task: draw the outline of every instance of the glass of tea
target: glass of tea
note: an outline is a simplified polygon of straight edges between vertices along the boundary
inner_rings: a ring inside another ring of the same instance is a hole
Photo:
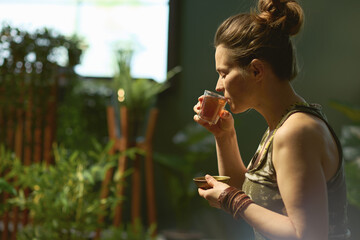
[[[219,94],[206,90],[205,90],[204,94],[204,98],[199,112],[198,115],[201,119],[207,121],[210,125],[216,124],[220,116],[221,110],[224,109],[225,105],[226,105],[226,101],[225,97]]]

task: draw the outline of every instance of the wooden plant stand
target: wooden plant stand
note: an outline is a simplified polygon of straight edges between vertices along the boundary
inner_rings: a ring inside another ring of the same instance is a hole
[[[58,77],[56,77],[54,83],[50,88],[50,92],[46,93],[40,90],[38,91],[33,87],[29,87],[26,94],[22,91],[18,97],[18,105],[17,107],[16,102],[10,103],[6,106],[0,106],[0,143],[5,145],[9,149],[15,153],[16,157],[20,159],[24,165],[28,166],[33,163],[45,162],[48,166],[53,163],[52,151],[52,145],[55,141],[56,123],[57,96],[58,82]],[[25,226],[30,222],[28,209],[22,210],[15,206],[14,208],[6,211],[0,216],[0,221],[2,225],[1,234],[1,239],[8,239],[15,240],[19,225]],[[46,96],[47,105],[43,109],[34,103],[35,96]],[[0,196],[0,204],[5,203],[11,197],[9,193],[5,193]],[[5,89],[0,89],[0,100],[4,101],[3,96]],[[30,189],[25,189],[25,198],[30,194]],[[18,106],[22,106],[25,101],[28,104],[23,108]],[[0,172],[0,176],[5,173]],[[10,180],[16,180],[16,178]]]
[[[146,197],[148,224],[150,226],[156,223],[156,211],[153,166],[153,156],[152,141],[154,134],[157,119],[159,111],[154,107],[150,112],[144,140],[140,142],[136,142],[135,146],[141,149],[145,152],[144,160],[145,164]],[[114,144],[109,154],[114,154],[117,152],[123,152],[130,148],[132,144],[129,141],[129,114],[126,107],[120,107],[120,127],[121,137],[116,137],[116,132],[117,128],[115,119],[115,109],[110,105],[107,109],[107,117],[109,140],[113,140]],[[131,187],[131,219],[133,223],[141,217],[141,175],[142,171],[141,162],[142,158],[138,154],[133,161],[133,168]],[[109,194],[109,185],[114,174],[114,168],[110,168],[107,172],[102,184],[101,193],[101,199],[107,198]],[[123,213],[123,205],[121,200],[115,207],[113,225],[116,227],[120,226]],[[128,167],[126,154],[119,155],[117,170],[122,177]],[[119,199],[124,195],[124,184],[120,182],[116,186],[116,194]],[[100,239],[101,228],[98,228],[96,232],[95,239]],[[98,221],[99,225],[104,224],[104,216],[99,216]]]

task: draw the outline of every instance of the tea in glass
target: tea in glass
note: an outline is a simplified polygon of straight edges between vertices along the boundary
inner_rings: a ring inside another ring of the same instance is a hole
[[[199,114],[198,114],[200,118],[206,121],[210,124],[216,124],[220,116],[221,110],[224,109],[225,105],[226,105],[226,101],[225,97],[219,94],[206,90],[205,90],[204,94],[204,98],[201,107]]]

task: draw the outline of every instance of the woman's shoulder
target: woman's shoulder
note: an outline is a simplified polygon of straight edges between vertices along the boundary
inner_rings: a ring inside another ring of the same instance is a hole
[[[273,143],[273,161],[274,167],[278,173],[283,172],[279,169],[296,169],[301,173],[301,169],[305,171],[309,166],[313,167],[315,163],[320,169],[322,159],[326,151],[327,141],[325,136],[327,135],[324,129],[323,122],[318,118],[309,114],[301,112],[299,112],[290,116],[285,122],[277,131],[274,136]]]
[[[314,140],[317,138],[321,139],[328,134],[328,129],[326,124],[323,120],[318,117],[308,113],[302,112],[296,112],[288,117],[288,118],[276,132],[275,137],[278,141],[285,143],[294,140],[298,141],[300,140],[305,141]]]
[[[284,165],[296,166],[297,170],[301,168],[305,169],[309,166],[313,166],[317,163],[318,166],[322,166],[321,168],[324,173],[327,181],[337,172],[340,159],[337,145],[329,128],[323,119],[311,114],[302,112],[298,112],[291,115],[278,130],[275,134],[273,142],[273,152],[274,156],[273,163],[276,170],[277,166]]]

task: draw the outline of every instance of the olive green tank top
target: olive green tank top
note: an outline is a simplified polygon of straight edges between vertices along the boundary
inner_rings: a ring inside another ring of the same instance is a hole
[[[316,104],[296,104],[289,109],[288,113],[284,116],[278,125],[272,133],[267,129],[262,139],[256,152],[248,166],[248,171],[245,175],[245,180],[243,186],[243,191],[250,196],[253,201],[257,204],[268,209],[287,216],[286,211],[277,183],[277,178],[275,169],[273,165],[272,154],[272,147],[273,137],[277,129],[287,120],[289,116],[297,112],[302,112],[311,114],[321,119],[326,123],[334,138],[338,147],[341,163],[336,173],[327,183],[328,202],[329,214],[329,239],[334,240],[349,239],[350,233],[347,227],[347,211],[346,188],[341,145],[334,131],[328,123],[321,111],[321,106]],[[264,240],[268,239],[254,229],[255,240]],[[262,150],[261,159],[257,159]]]

